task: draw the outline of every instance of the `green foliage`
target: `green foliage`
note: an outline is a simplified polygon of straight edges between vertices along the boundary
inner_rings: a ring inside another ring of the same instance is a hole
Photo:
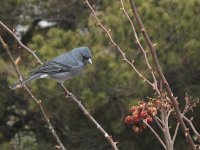
[[[92,15],[88,15],[88,11],[77,1],[79,7],[75,6],[75,1],[70,1],[65,4],[65,1],[57,2],[51,0],[47,0],[39,3],[39,0],[29,0],[29,5],[25,4],[25,0],[4,2],[6,7],[0,10],[3,18],[6,13],[14,3],[21,4],[24,11],[25,19],[21,18],[19,22],[26,24],[31,21],[32,17],[38,15],[42,18],[56,20],[56,15],[63,15],[70,12],[77,17],[68,19],[63,26],[60,24],[45,30],[41,29],[36,30],[32,39],[27,46],[36,51],[38,55],[44,62],[58,55],[76,47],[83,46],[87,46],[91,49],[93,56],[93,65],[88,65],[80,76],[65,82],[67,88],[77,96],[96,119],[120,144],[120,149],[155,149],[158,143],[151,144],[155,141],[150,133],[145,133],[146,137],[132,135],[131,130],[123,125],[123,118],[128,112],[128,108],[139,100],[154,96],[152,89],[136,74],[132,68],[122,61],[119,53],[111,46],[108,38],[102,30],[96,26]],[[199,0],[159,0],[155,1],[151,0],[147,1],[137,1],[138,9],[145,26],[151,38],[158,46],[156,47],[159,59],[167,78],[172,86],[174,92],[180,99],[184,97],[186,91],[195,97],[199,97],[200,83],[199,79],[200,73],[199,63],[200,47],[199,40],[200,30],[198,29],[200,25],[200,14],[199,10],[200,4]],[[34,81],[28,85],[38,99],[41,99],[45,109],[64,144],[71,149],[110,149],[102,135],[95,128],[86,118],[73,102],[65,100],[65,96],[56,81],[46,79]],[[1,144],[0,149],[5,147],[9,149],[8,140],[16,139],[15,135],[20,135],[23,140],[22,144],[17,146],[20,149],[27,149],[32,147],[36,149],[53,149],[55,144],[51,135],[42,118],[39,114],[39,110],[29,96],[21,89],[15,91],[11,91],[7,88],[8,84],[3,81],[9,81],[10,84],[18,80],[14,77],[14,71],[7,60],[0,59],[1,90],[0,119],[3,123],[3,127],[6,128],[6,122],[19,120],[28,114],[34,112],[30,120],[26,122],[23,126],[18,128],[12,136],[0,131],[0,140]],[[97,12],[99,18],[108,29],[110,28],[114,39],[123,50],[128,58],[135,61],[136,66],[142,74],[152,81],[150,74],[144,61],[144,57],[135,44],[132,30],[130,25],[126,18],[120,10],[120,4],[118,1],[107,0],[99,2]],[[30,70],[34,69],[38,65],[30,54],[24,52],[24,49],[19,52],[13,51],[11,52],[16,55],[23,55],[19,65],[23,75],[27,75]],[[124,3],[129,15],[133,18],[131,12],[129,3]],[[146,44],[143,39],[141,33],[138,33],[142,43]],[[32,8],[38,9],[37,14]],[[56,8],[61,12],[56,14]],[[9,117],[14,115],[14,119]],[[66,19],[68,15],[63,16]],[[10,107],[12,111],[8,111]],[[5,103],[11,101],[11,103]]]
[[[30,133],[24,132],[26,133],[22,132],[18,132],[20,133],[16,134],[12,142],[11,142],[16,148],[17,146],[17,150],[25,150],[23,149],[30,150],[37,150],[38,148],[36,141],[35,136],[33,133],[29,132]],[[30,146],[31,144],[31,148]]]
[[[0,149],[3,150],[7,150],[12,148],[11,144],[9,143],[11,142],[6,142],[2,144],[1,143]]]

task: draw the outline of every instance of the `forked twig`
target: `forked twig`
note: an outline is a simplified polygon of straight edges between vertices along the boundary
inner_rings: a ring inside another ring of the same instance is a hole
[[[161,121],[160,118],[159,118],[156,116],[153,117],[156,123],[162,132],[163,132],[163,126]],[[160,121],[159,122],[159,120],[160,120]]]
[[[96,127],[104,136],[112,146],[114,150],[118,150],[117,145],[116,146],[117,142],[114,142],[112,138],[112,136],[108,135],[108,134],[102,127],[91,115],[82,104],[81,101],[76,98],[74,94],[70,93],[63,84],[60,83],[60,85],[63,89],[67,96],[66,97],[66,98],[70,98],[68,97],[72,98],[72,99],[79,107],[83,113],[88,119],[92,121],[92,122]]]
[[[151,126],[145,121],[142,122],[152,131],[152,132],[161,144],[164,148],[165,149],[167,149],[166,146],[159,136]]]
[[[134,0],[129,0],[130,2],[133,14],[136,19],[137,22],[145,39],[150,50],[153,58],[154,63],[160,78],[164,85],[170,99],[173,105],[174,109],[176,113],[177,119],[179,122],[181,127],[193,150],[197,149],[196,148],[194,143],[189,132],[189,131],[186,126],[182,118],[178,105],[171,89],[163,73],[156,54],[155,49],[148,35],[141,19],[138,13],[137,9],[135,5]]]
[[[194,133],[198,138],[199,139],[200,139],[200,135],[195,128],[191,120],[193,119],[188,119],[187,117],[183,115],[184,116],[182,116],[185,121],[189,124],[191,128]]]
[[[38,61],[41,65],[42,63],[38,57],[35,52],[37,51],[33,51],[22,43],[12,31],[1,21],[0,20],[0,25],[4,27],[15,39],[19,44],[19,45],[25,49],[32,54],[37,61],[37,63]]]
[[[37,99],[26,85],[23,85],[23,87],[30,96],[32,98],[39,108],[45,120],[45,121],[47,124],[53,136],[56,140],[60,147],[60,149],[65,150],[66,150],[66,149],[62,143],[56,132],[53,127],[48,117],[47,116],[41,103],[42,103],[42,101]],[[18,67],[15,63],[13,58],[7,45],[3,40],[1,36],[0,37],[0,41],[2,44],[7,53],[8,54],[12,64],[14,68],[21,83],[22,85],[23,83],[22,76],[20,71]]]
[[[175,129],[174,134],[172,138],[172,143],[174,144],[178,131],[179,127],[180,127],[180,123],[178,122]]]
[[[85,2],[90,9],[92,13],[93,14],[98,26],[100,26],[103,30],[108,36],[110,40],[110,41],[114,46],[120,53],[122,57],[122,61],[123,60],[132,67],[139,77],[140,77],[150,85],[154,88],[154,84],[152,83],[146,78],[142,75],[134,65],[132,61],[131,63],[126,57],[124,52],[123,51],[116,43],[113,39],[111,35],[109,29],[108,31],[104,25],[102,25],[102,24],[98,18],[93,8],[89,2],[88,1],[88,0],[85,1]]]
[[[137,44],[139,48],[142,52],[143,54],[148,68],[151,73],[152,77],[154,81],[154,85],[153,90],[157,90],[155,91],[159,94],[157,95],[160,95],[160,91],[158,89],[157,82],[158,82],[155,76],[153,69],[150,64],[147,56],[147,52],[146,52],[141,44],[139,39],[135,28],[133,22],[128,14],[125,9],[124,6],[123,0],[120,0],[122,8],[121,6],[121,9],[127,18],[130,24],[134,34],[136,44]]]

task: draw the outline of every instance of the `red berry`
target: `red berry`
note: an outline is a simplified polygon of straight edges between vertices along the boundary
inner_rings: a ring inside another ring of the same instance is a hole
[[[155,107],[149,107],[148,110],[154,117],[157,113],[157,108]]]
[[[137,106],[132,106],[130,110],[132,112],[133,112],[137,111],[139,107]]]
[[[129,124],[130,124],[134,121],[133,120],[132,116],[128,116],[124,119],[124,123]]]
[[[140,114],[140,115],[142,119],[146,119],[149,115],[148,115],[147,111],[142,111]]]
[[[139,103],[139,107],[140,109],[144,109],[146,106],[147,105],[146,102],[140,101]]]
[[[135,111],[132,115],[133,121],[134,123],[138,123],[139,122],[139,118],[138,111]]]
[[[152,117],[148,116],[150,117],[147,117],[147,123],[149,123],[149,124],[153,121]]]

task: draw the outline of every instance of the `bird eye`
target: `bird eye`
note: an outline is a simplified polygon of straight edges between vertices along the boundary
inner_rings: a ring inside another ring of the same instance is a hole
[[[83,59],[89,59],[84,55],[82,55]]]

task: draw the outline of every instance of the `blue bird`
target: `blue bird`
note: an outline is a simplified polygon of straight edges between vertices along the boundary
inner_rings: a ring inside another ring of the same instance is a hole
[[[31,72],[29,77],[22,81],[23,84],[22,84],[19,82],[12,85],[9,87],[12,89],[20,88],[24,84],[26,84],[31,81],[36,79],[43,78],[50,78],[54,79],[63,84],[64,81],[72,78],[80,74],[83,69],[85,66],[85,65],[89,63],[92,64],[92,55],[90,49],[87,47],[78,47],[55,58],[41,65],[37,68]]]

